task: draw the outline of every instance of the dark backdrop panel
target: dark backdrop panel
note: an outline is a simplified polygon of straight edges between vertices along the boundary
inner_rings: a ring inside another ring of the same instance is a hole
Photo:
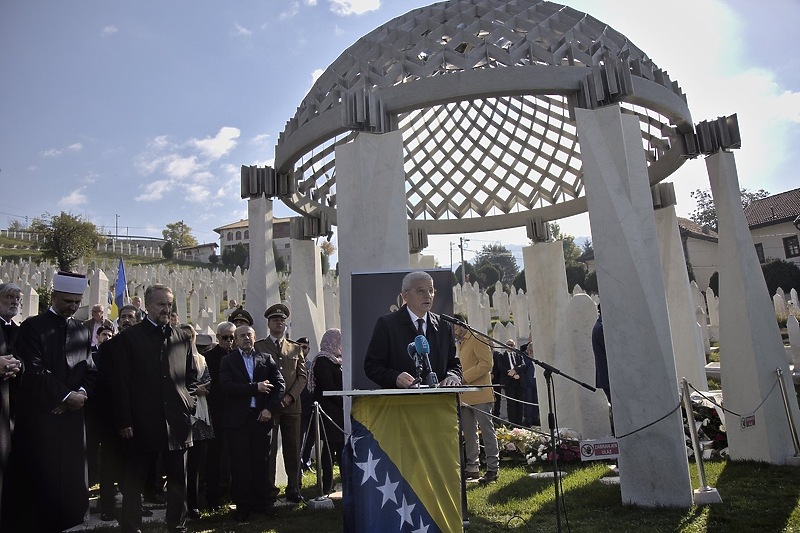
[[[377,388],[376,384],[365,376],[363,364],[366,353],[377,318],[400,308],[403,303],[401,292],[402,279],[412,270],[402,271],[362,273],[353,273],[351,277],[352,297],[352,355],[351,353],[353,389],[369,390]],[[432,276],[436,293],[432,311],[436,313],[452,314],[453,307],[452,274],[449,269],[425,270]]]

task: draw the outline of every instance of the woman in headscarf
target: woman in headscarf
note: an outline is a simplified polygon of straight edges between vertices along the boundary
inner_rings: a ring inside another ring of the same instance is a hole
[[[341,391],[343,387],[342,374],[342,346],[341,331],[335,328],[327,330],[320,341],[320,353],[314,358],[309,375],[307,387],[313,394],[314,401],[318,402],[321,410],[328,416],[321,415],[322,432],[321,437],[322,446],[321,457],[322,478],[323,492],[327,494],[331,493],[333,488],[333,463],[340,464],[341,455],[344,447],[344,435],[342,429],[344,425],[343,400],[342,396],[322,396],[325,391]]]
[[[214,433],[210,418],[206,396],[209,392],[211,379],[209,370],[204,356],[197,351],[196,344],[197,333],[191,324],[181,324],[180,328],[188,333],[192,339],[192,350],[198,378],[196,409],[195,413],[192,417],[192,435],[193,445],[188,449],[187,458],[187,496],[188,518],[193,519],[200,519],[198,500],[199,471],[206,449],[208,440],[214,438]]]

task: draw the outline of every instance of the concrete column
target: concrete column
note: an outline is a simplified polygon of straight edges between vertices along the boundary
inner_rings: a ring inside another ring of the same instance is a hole
[[[646,161],[643,156],[639,123],[635,116],[621,114],[619,106],[615,105],[596,110],[575,109],[579,136],[602,310],[616,435],[629,435],[620,439],[620,484],[623,503],[645,506],[690,507],[693,502],[681,412],[677,407],[679,398],[663,278]]]
[[[304,336],[308,337],[312,347],[318,347],[325,328],[321,264],[320,257],[320,248],[312,240],[301,240],[291,239],[291,275],[289,279],[289,286],[293,295],[291,311],[291,334],[294,339]],[[313,358],[314,353],[308,355]]]
[[[740,417],[725,413],[730,455],[731,459],[750,459],[784,465],[794,452],[784,406],[776,384],[776,368],[782,368],[787,391],[794,391],[791,375],[776,319],[745,217],[741,205],[740,188],[733,153],[721,152],[708,157],[706,163],[719,224],[719,290],[726,302],[719,310],[719,317],[722,389],[726,408],[742,415],[753,415],[755,424],[743,429]],[[795,420],[800,420],[795,394],[790,394],[790,404]],[[763,405],[753,413],[765,398]]]
[[[525,269],[532,340],[534,348],[534,357],[555,367],[569,376],[574,373],[574,361],[568,356],[566,333],[566,312],[569,301],[562,241],[537,243],[523,248],[523,258]],[[577,385],[554,374],[553,378],[556,389],[556,408],[558,415],[558,427],[575,428],[579,425]],[[547,394],[547,386],[543,373],[537,369],[537,389],[540,407],[540,418],[543,428],[549,428]]]
[[[351,353],[352,344],[351,287],[351,275],[355,272],[381,271],[405,269],[409,267],[408,238],[408,227],[406,215],[406,197],[402,150],[402,134],[398,130],[383,135],[360,133],[353,142],[335,147],[337,170],[337,217],[339,252],[340,290],[340,318],[342,327],[343,353]],[[345,390],[352,388],[352,369],[345,360],[343,382]]]
[[[705,353],[697,348],[702,346],[702,339],[698,337],[694,311],[694,303],[690,288],[677,220],[675,206],[671,205],[655,211],[655,218],[658,235],[662,269],[663,269],[670,328],[678,380],[684,376],[697,390],[708,390],[705,368]]]
[[[273,235],[272,224],[272,201],[264,197],[248,199],[248,216],[250,236],[249,253],[249,268],[247,280],[245,309],[251,314],[254,320],[254,328],[259,339],[268,336],[267,320],[262,317],[268,306],[280,302],[279,286],[272,246]]]

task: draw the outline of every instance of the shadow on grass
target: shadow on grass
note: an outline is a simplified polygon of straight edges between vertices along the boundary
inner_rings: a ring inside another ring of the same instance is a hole
[[[709,483],[717,489],[724,503],[710,507],[707,528],[707,532],[718,532],[738,530],[745,524],[751,531],[797,531],[800,527],[800,468],[789,466],[780,466],[754,461],[728,461],[723,467],[721,472],[715,480],[709,479]]]

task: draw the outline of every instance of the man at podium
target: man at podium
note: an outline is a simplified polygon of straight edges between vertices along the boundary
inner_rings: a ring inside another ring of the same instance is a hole
[[[422,374],[423,382],[431,370],[440,379],[439,386],[448,387],[460,385],[462,376],[461,365],[456,352],[452,326],[430,311],[435,295],[433,280],[429,274],[423,271],[414,271],[402,278],[401,293],[405,304],[397,311],[380,317],[376,322],[364,361],[364,370],[367,377],[382,388],[410,388],[418,383],[414,353],[420,351],[413,348],[420,335],[426,339],[424,343],[429,349],[430,369],[426,368]]]

